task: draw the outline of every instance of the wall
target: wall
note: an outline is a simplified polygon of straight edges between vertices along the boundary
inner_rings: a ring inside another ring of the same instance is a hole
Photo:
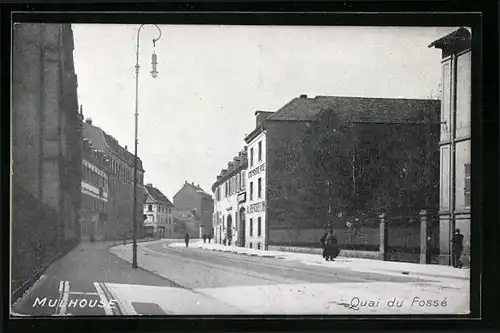
[[[204,233],[207,234],[211,233],[212,227],[213,227],[212,218],[214,210],[214,200],[206,198],[202,198],[201,205],[201,210],[202,214],[201,217]]]
[[[13,168],[12,173],[12,204],[13,214],[11,218],[13,236],[12,241],[13,257],[12,278],[14,295],[18,286],[23,286],[18,292],[30,286],[41,272],[57,257],[66,253],[76,245],[79,239],[78,215],[80,203],[81,152],[79,124],[76,91],[76,78],[73,68],[73,55],[72,34],[70,25],[56,24],[23,24],[15,24],[13,34],[12,129]]]
[[[470,49],[452,56],[444,58],[442,62],[442,104],[441,121],[440,162],[441,166],[440,173],[440,212],[441,216],[440,255],[440,262],[448,266],[451,262],[451,239],[454,229],[458,228],[464,236],[464,251],[462,261],[468,267],[470,260],[470,200],[466,200],[466,164],[471,164],[471,147],[470,143],[471,135],[471,55]],[[456,96],[456,103],[452,102]],[[470,178],[468,186],[470,192]]]
[[[245,227],[246,242],[245,247],[251,247],[264,249],[267,241],[266,233],[268,220],[266,212],[267,202],[267,187],[266,182],[268,153],[267,150],[268,143],[266,133],[262,132],[255,137],[252,141],[248,142],[248,168],[246,174],[247,193],[245,207],[245,214],[246,218]],[[261,142],[262,155],[260,161],[258,155],[259,149],[257,148]],[[259,178],[261,182],[261,192],[259,198],[258,186]],[[260,236],[259,233],[259,217],[260,219]],[[252,150],[253,152],[253,164],[252,161]]]
[[[267,177],[267,218],[270,230],[288,228],[323,228],[327,222],[327,218],[325,214],[325,203],[320,201],[325,198],[327,193],[313,193],[323,189],[315,182],[320,179],[310,166],[311,160],[302,152],[300,147],[309,130],[309,126],[304,122],[268,122],[266,126],[267,132],[267,161],[266,165]],[[275,241],[272,232],[269,241],[271,245]]]

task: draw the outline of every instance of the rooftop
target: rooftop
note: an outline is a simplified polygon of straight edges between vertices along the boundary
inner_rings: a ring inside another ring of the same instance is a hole
[[[154,187],[150,184],[148,184],[144,186],[146,190],[149,194],[155,201],[163,203],[167,205],[173,206],[172,202],[158,189]]]
[[[82,133],[84,138],[88,139],[92,146],[106,153],[111,153],[126,162],[129,166],[133,166],[134,159],[134,155],[126,150],[124,147],[120,146],[117,140],[100,128],[94,125],[90,122],[84,121],[82,127]],[[142,159],[138,158],[138,169],[144,171],[141,160]]]

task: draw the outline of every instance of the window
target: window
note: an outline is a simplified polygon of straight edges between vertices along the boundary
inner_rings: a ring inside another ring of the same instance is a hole
[[[254,156],[253,152],[253,148],[251,148],[250,151],[250,167],[254,166],[253,165],[253,154]]]
[[[152,210],[152,205],[150,204],[148,204],[148,211],[151,212]]]
[[[243,170],[241,173],[241,188],[244,189],[246,185],[246,172]]]
[[[252,245],[254,244],[250,243],[249,242],[249,247],[252,248],[253,246]]]
[[[253,199],[253,182],[250,182],[250,199],[248,200],[252,201]]]
[[[228,195],[228,183],[226,180],[225,184],[225,188],[224,197],[227,197]]]
[[[250,227],[249,234],[251,236],[253,236],[253,220],[251,217],[249,221],[250,223],[249,222]]]
[[[257,245],[257,249],[260,250],[261,249],[261,245],[260,241]]]
[[[262,186],[261,182],[262,178],[259,178],[258,181],[258,198],[261,198]]]
[[[465,202],[465,207],[470,207],[471,201],[471,165],[472,164],[469,163],[465,164],[465,186],[464,190]]]
[[[262,141],[259,141],[258,146],[258,160],[261,161],[262,161]]]
[[[261,236],[261,217],[258,217],[258,236]]]

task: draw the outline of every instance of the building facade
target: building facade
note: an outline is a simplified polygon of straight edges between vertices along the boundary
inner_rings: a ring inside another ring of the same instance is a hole
[[[201,233],[203,230],[201,221],[197,215],[190,211],[174,209],[173,208],[174,230],[174,234],[172,238],[179,238],[184,239],[187,232],[192,239],[197,236],[202,237]]]
[[[248,238],[246,242],[245,247],[261,249],[268,249],[268,220],[266,204],[267,196],[267,167],[266,163],[267,159],[267,147],[268,143],[267,136],[267,131],[264,127],[264,120],[273,114],[273,112],[263,111],[255,111],[256,121],[256,129],[249,135],[245,139],[248,149],[248,168],[247,177],[248,189],[247,191],[248,199],[246,203],[246,218],[247,222],[246,231]]]
[[[440,222],[440,264],[451,265],[451,239],[454,231],[457,227],[464,236],[464,251],[462,260],[465,266],[470,263],[471,199],[471,47],[471,34],[466,28],[461,28],[431,43],[429,47],[434,47],[442,50],[442,75],[440,149],[440,202],[439,206]]]
[[[337,228],[345,228],[345,216],[377,216],[382,213],[400,216],[407,220],[406,225],[419,216],[419,210],[437,211],[438,157],[436,153],[439,129],[439,112],[440,102],[436,100],[420,100],[319,96],[312,98],[302,95],[288,103],[275,113],[256,111],[256,129],[245,138],[248,148],[246,227],[248,238],[245,246],[267,249],[271,246],[316,246],[329,221]],[[419,241],[420,233],[416,228],[411,237]],[[350,239],[339,234],[340,242],[349,243]]]
[[[17,23],[13,26],[12,39],[12,74],[11,97],[12,145],[12,209],[11,213],[12,233],[12,289],[15,293],[17,285],[29,286],[27,278],[32,276],[39,265],[49,262],[60,254],[64,254],[77,244],[80,236],[79,217],[81,194],[80,184],[81,174],[81,122],[78,114],[77,77],[74,70],[73,55],[73,33],[70,24],[49,24]],[[38,248],[38,255],[34,255],[33,248]]]
[[[81,236],[82,240],[104,240],[106,232],[108,197],[108,182],[109,160],[103,152],[95,149],[87,139],[83,139],[82,158],[81,205],[80,220]]]
[[[172,212],[173,205],[162,192],[151,184],[147,184],[144,188],[147,195],[145,204],[144,205],[144,214],[146,217],[144,223],[144,234],[147,236],[152,236],[156,238],[169,238],[173,236],[174,232],[174,224]]]
[[[214,212],[213,216],[214,234],[214,242],[221,244],[225,243],[229,245],[244,246],[251,236],[246,230],[246,188],[247,154],[246,146],[232,161],[228,163],[227,168],[222,170],[212,188],[214,195]]]
[[[214,202],[212,196],[203,190],[199,185],[195,185],[194,182],[189,183],[186,181],[181,189],[173,196],[173,203],[176,209],[180,211],[188,211],[192,212],[201,220],[203,231],[200,231],[201,234],[213,234],[212,225],[212,217],[214,209]]]
[[[134,157],[132,153],[128,152],[127,147],[122,147],[117,140],[100,128],[93,125],[91,119],[86,119],[83,123],[83,135],[94,148],[102,151],[109,161],[108,174],[108,198],[106,214],[107,217],[106,222],[105,239],[112,240],[132,238],[133,232],[133,207]],[[142,165],[142,161],[138,157],[137,166],[137,178],[136,211],[137,237],[143,236],[143,227],[144,223],[143,209],[146,198],[143,184],[144,180],[144,170]]]

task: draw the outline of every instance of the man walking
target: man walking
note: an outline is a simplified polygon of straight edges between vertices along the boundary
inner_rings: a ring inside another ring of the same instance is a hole
[[[452,261],[453,267],[460,268],[462,268],[461,256],[463,251],[463,236],[460,232],[460,229],[456,229],[452,239]]]
[[[185,237],[185,242],[187,248],[188,246],[190,237],[188,232],[187,234],[186,232]]]

